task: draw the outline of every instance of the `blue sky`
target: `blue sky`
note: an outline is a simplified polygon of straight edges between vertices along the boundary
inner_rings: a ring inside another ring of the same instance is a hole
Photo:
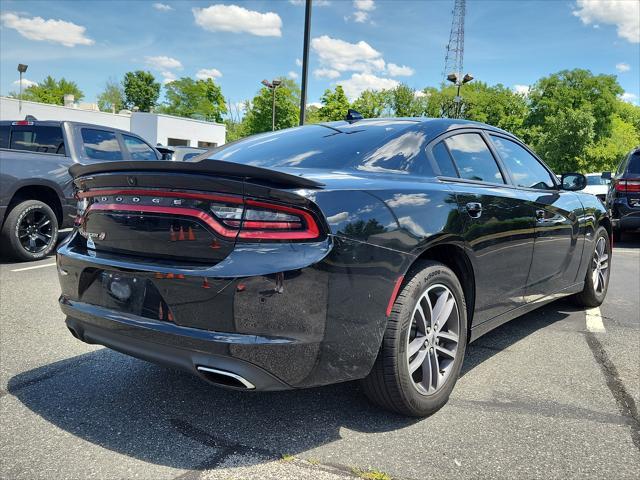
[[[0,94],[18,90],[16,64],[20,62],[30,65],[25,78],[36,83],[48,75],[75,80],[85,93],[85,101],[93,101],[109,78],[120,79],[126,71],[148,68],[160,81],[182,76],[213,76],[227,98],[236,103],[254,96],[263,78],[300,75],[301,67],[304,9],[300,0],[246,1],[99,1],[28,1],[2,0],[0,47]],[[585,68],[597,73],[616,74],[629,100],[637,104],[640,92],[640,3],[636,0],[555,0],[519,1],[467,0],[465,69],[480,80],[522,89],[544,75],[566,68]],[[309,103],[318,101],[324,90],[340,82],[351,97],[365,88],[384,88],[402,81],[417,89],[440,83],[451,22],[452,0],[354,0],[315,0],[312,22],[312,47],[310,66]]]

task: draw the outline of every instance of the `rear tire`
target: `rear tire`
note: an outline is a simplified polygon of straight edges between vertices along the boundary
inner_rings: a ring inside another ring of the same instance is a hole
[[[46,257],[56,246],[58,235],[58,223],[56,215],[48,205],[38,200],[26,200],[14,206],[6,217],[0,236],[3,251],[19,261],[32,261]]]
[[[459,281],[451,269],[440,263],[432,261],[419,261],[408,275],[404,285],[393,306],[377,359],[370,374],[362,381],[364,392],[371,401],[381,407],[404,415],[420,417],[432,414],[445,405],[456,382],[462,366],[467,340],[467,316],[464,295]]]
[[[608,287],[610,275],[611,245],[608,233],[605,228],[599,227],[595,234],[594,249],[589,264],[585,278],[584,287],[582,291],[573,297],[574,301],[578,306],[585,307],[595,307],[601,305],[605,299]]]

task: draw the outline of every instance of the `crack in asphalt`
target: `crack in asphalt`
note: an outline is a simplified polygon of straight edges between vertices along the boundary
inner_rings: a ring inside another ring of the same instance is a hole
[[[609,357],[603,346],[594,333],[586,331],[585,335],[587,343],[606,380],[606,383],[614,398],[621,414],[630,420],[631,437],[635,446],[640,450],[640,420],[637,407],[633,398],[627,391],[619,375],[615,366]]]
[[[201,429],[181,419],[173,418],[169,422],[180,434],[205,446],[216,449],[220,449],[220,451],[206,460],[196,467],[174,478],[173,480],[198,480],[203,471],[221,466],[233,454],[247,455],[251,454],[262,458],[261,462],[282,460],[283,456],[263,448],[253,447],[220,439],[213,436]],[[352,469],[346,466],[338,464],[312,464],[304,460],[294,459],[290,461],[296,466],[316,471],[320,470],[349,478],[361,478],[354,473]],[[395,480],[403,480],[394,476]]]

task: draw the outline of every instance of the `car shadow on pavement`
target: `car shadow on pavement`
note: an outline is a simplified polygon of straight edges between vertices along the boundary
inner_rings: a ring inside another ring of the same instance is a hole
[[[16,375],[9,380],[8,391],[33,412],[63,430],[94,444],[144,461],[176,468],[201,470],[218,467],[230,455],[246,453],[247,461],[257,463],[279,458],[284,454],[295,455],[340,439],[342,429],[368,433],[392,431],[408,427],[422,420],[403,417],[378,409],[367,402],[356,382],[295,391],[255,393],[225,390],[208,385],[195,376],[164,368],[125,356],[105,348],[54,363]],[[567,303],[555,303],[499,327],[468,347],[462,375],[473,375],[474,367],[523,338],[566,317]]]

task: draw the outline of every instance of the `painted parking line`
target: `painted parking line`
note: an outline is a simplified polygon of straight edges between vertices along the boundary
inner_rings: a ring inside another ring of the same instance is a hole
[[[586,310],[586,327],[589,332],[598,333],[602,333],[606,332],[602,319],[601,312],[599,307],[596,307]]]
[[[51,263],[49,264],[39,265],[27,267],[20,268],[11,270],[11,272],[19,272],[36,269],[48,267],[56,266],[56,263]]]

